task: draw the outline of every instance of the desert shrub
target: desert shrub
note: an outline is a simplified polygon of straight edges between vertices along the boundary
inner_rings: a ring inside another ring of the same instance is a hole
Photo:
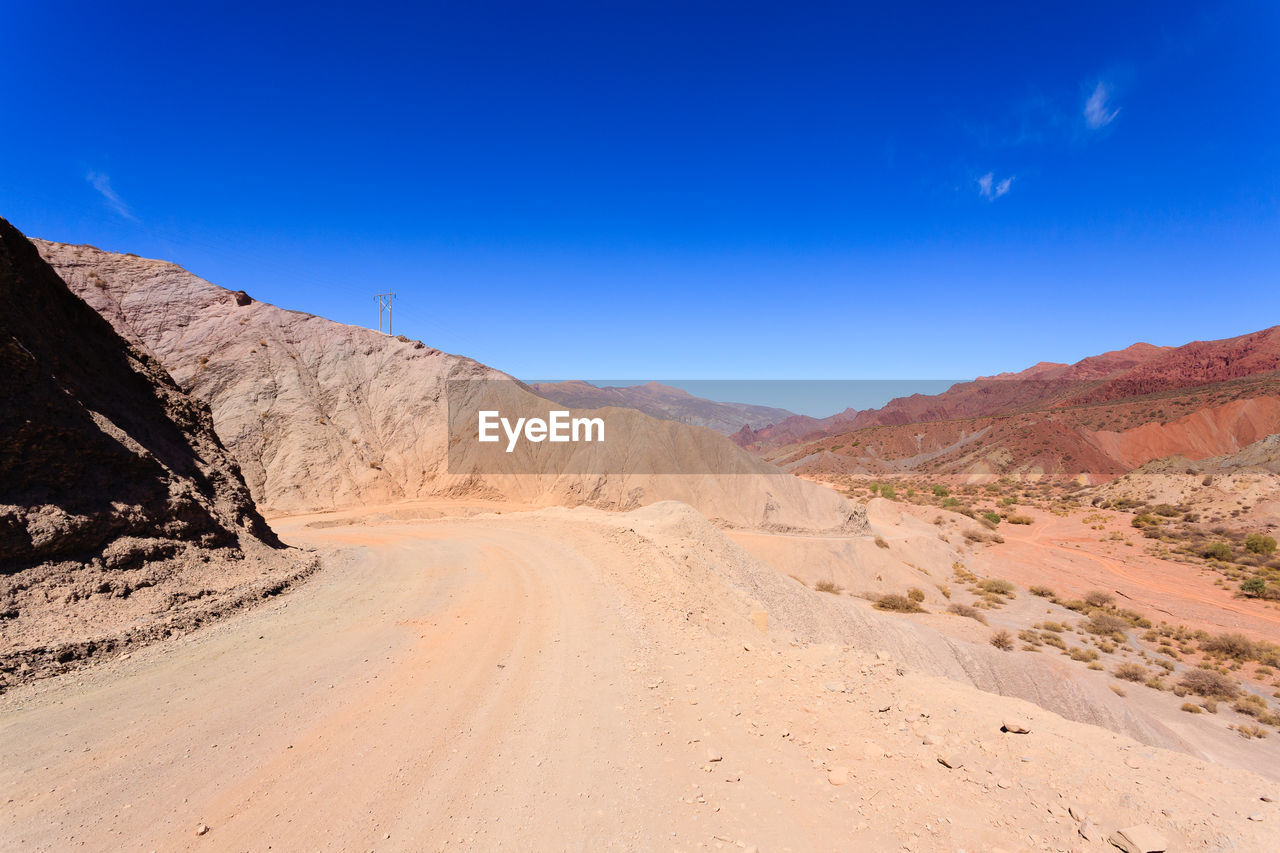
[[[869,491],[873,494],[878,494],[880,488],[880,484],[876,482],[873,482],[868,485]]]
[[[1099,656],[1097,650],[1087,649],[1079,647],[1072,647],[1069,651],[1069,656],[1074,660],[1081,662],[1092,662],[1097,660]]]
[[[1091,590],[1084,595],[1084,601],[1091,606],[1101,608],[1107,607],[1113,604],[1115,600],[1113,595],[1103,590]]]
[[[994,525],[998,525],[1002,518],[995,512],[989,511],[982,514],[982,518]]]
[[[1005,519],[1008,523],[1018,525],[1031,525],[1035,520],[1029,516],[1021,514],[1011,514]]]
[[[1055,647],[1066,652],[1067,648],[1066,642],[1061,637],[1056,634],[1042,631],[1040,635],[1042,642]]]
[[[1234,698],[1239,692],[1239,688],[1236,682],[1228,676],[1218,672],[1202,668],[1197,668],[1184,674],[1179,683],[1182,687],[1195,694],[1217,699],[1229,700]]]
[[[953,497],[947,497],[942,501],[941,506],[949,508],[959,506],[961,502],[957,498]]]
[[[1276,551],[1277,545],[1276,539],[1270,536],[1257,533],[1247,535],[1245,542],[1245,546],[1247,550],[1255,554],[1264,555],[1269,555]]]
[[[1207,712],[1213,714],[1218,714],[1218,706],[1217,701],[1211,698],[1205,698],[1199,705]]]
[[[1105,667],[1100,663],[1096,661],[1091,661],[1087,666],[1088,669],[1098,671],[1105,671]]]
[[[1038,628],[1056,633],[1062,633],[1066,630],[1066,626],[1061,623],[1053,622],[1047,622],[1036,625]]]
[[[1175,517],[1181,514],[1181,512],[1178,508],[1168,504],[1159,504],[1152,509],[1152,512],[1163,517]]]
[[[1134,663],[1123,663],[1118,665],[1113,669],[1112,674],[1118,679],[1134,682],[1142,682],[1146,680],[1149,674],[1147,670],[1141,665]]]
[[[888,484],[883,484],[880,488],[880,497],[888,499],[896,499],[896,489],[892,486]]]
[[[907,592],[907,596],[910,600],[918,603],[924,601],[925,597],[924,591],[915,587],[910,587]]]
[[[1208,545],[1202,552],[1202,556],[1208,558],[1229,561],[1233,557],[1233,552],[1229,544],[1219,541]]]
[[[1003,651],[1009,651],[1013,649],[1015,644],[1012,636],[1009,631],[1002,629],[991,636],[990,643],[995,647]]]
[[[925,612],[918,604],[905,596],[894,594],[886,594],[878,597],[875,601],[873,606],[878,609],[892,612],[913,613]]]
[[[1051,588],[1044,586],[1030,586],[1029,591],[1032,595],[1045,598],[1053,598],[1056,594]]]
[[[1267,737],[1267,731],[1259,726],[1251,724],[1240,725],[1235,727],[1237,732],[1243,737],[1247,739],[1256,738],[1261,739]]]
[[[953,603],[948,606],[947,611],[949,613],[973,619],[983,624],[986,624],[986,618],[975,608],[965,604],[957,603]]]
[[[1111,684],[1113,685],[1109,685],[1110,689],[1117,695],[1124,698],[1127,694],[1125,690],[1117,685]]]
[[[1242,661],[1251,659],[1257,656],[1258,649],[1255,643],[1243,634],[1235,633],[1224,633],[1209,638],[1201,642],[1200,647],[1202,651]]]
[[[1138,528],[1154,527],[1162,524],[1162,519],[1153,515],[1144,513],[1135,516],[1131,521],[1131,526]]]
[[[931,490],[935,496],[940,498],[944,498],[950,495],[950,491],[945,485],[934,485]]]
[[[1266,582],[1262,577],[1254,576],[1247,579],[1240,584],[1240,589],[1243,594],[1250,597],[1261,597],[1265,595],[1266,591]]]
[[[815,584],[814,589],[818,591],[834,594],[840,594],[842,591],[842,587],[830,580],[820,580]]]
[[[1193,703],[1187,702],[1180,707],[1182,711],[1195,714],[1199,714],[1203,713],[1203,709],[1199,706]]]
[[[978,583],[979,588],[986,592],[998,595],[1012,598],[1015,594],[1015,588],[1013,584],[1007,580],[997,579],[984,579]]]
[[[1129,627],[1129,623],[1121,617],[1108,613],[1095,611],[1082,626],[1090,633],[1097,635],[1105,635],[1122,634]]]
[[[1267,709],[1266,701],[1260,696],[1250,693],[1246,693],[1232,706],[1235,711],[1255,718],[1266,713]]]

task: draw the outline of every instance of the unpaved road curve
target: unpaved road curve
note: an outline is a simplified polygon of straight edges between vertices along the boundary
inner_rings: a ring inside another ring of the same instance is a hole
[[[686,507],[661,505],[621,516],[582,510],[306,529],[299,520],[280,525],[286,538],[342,547],[344,553],[305,585],[262,607],[121,661],[18,689],[0,699],[0,850],[734,850],[756,845],[768,851],[1070,847],[1078,836],[1060,791],[1107,827],[1149,822],[1164,826],[1197,849],[1270,850],[1263,825],[1245,820],[1266,783],[1256,776],[1164,751],[944,680],[908,674],[887,660],[846,646],[792,644],[784,633],[761,634],[750,617],[758,603],[697,562],[663,531],[704,538],[703,553],[735,560],[727,542]],[[1002,707],[1031,720],[1031,738],[1001,733]],[[1142,783],[1156,777],[1194,780],[1194,790]]]
[[[616,584],[619,556],[593,526],[531,516],[344,526],[328,514],[319,530],[299,520],[276,522],[287,540],[340,548],[344,556],[281,600],[120,661],[26,688],[0,700],[0,788],[10,800],[0,834],[0,849],[180,850],[665,849],[685,849],[744,834],[770,849],[815,849],[825,832],[808,807],[780,807],[797,788],[824,782],[806,757],[775,735],[766,741],[727,705],[728,672],[707,657],[690,654],[679,636],[637,613]],[[741,784],[710,776],[705,744],[713,739],[753,772]],[[706,783],[715,782],[732,794],[731,801],[703,796]],[[737,675],[746,686],[765,682]]]
[[[392,840],[431,847],[499,835],[516,849],[553,848],[573,837],[589,847],[635,844],[619,830],[648,823],[635,812],[652,809],[654,775],[624,765],[634,722],[619,710],[636,705],[639,678],[626,670],[634,643],[625,633],[618,602],[593,581],[584,559],[551,538],[522,537],[514,550],[509,536],[437,526],[329,534],[365,546],[350,566],[330,571],[279,605],[236,619],[119,667],[118,678],[95,677],[83,689],[61,683],[4,717],[0,786],[12,800],[1,847],[178,849],[206,842],[193,834],[199,823],[210,825],[216,849],[308,848],[357,849]]]

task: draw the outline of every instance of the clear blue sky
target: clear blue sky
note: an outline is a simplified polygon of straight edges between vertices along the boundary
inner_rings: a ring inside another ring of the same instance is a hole
[[[30,235],[170,259],[221,285],[341,321],[376,325],[375,291],[396,290],[398,331],[524,377],[840,378],[961,377],[1018,369],[1040,360],[1069,361],[1141,340],[1167,345],[1245,333],[1280,320],[1280,3],[958,3],[947,13],[923,3],[534,3],[310,4],[282,10],[269,5],[44,2],[8,4],[0,45],[6,100],[0,119],[0,213]]]

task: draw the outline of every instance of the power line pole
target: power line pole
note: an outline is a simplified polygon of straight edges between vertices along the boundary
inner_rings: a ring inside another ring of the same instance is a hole
[[[393,299],[396,294],[392,292],[376,294],[375,298],[378,303],[379,311],[379,326],[378,330],[381,332],[383,328],[383,317],[385,312],[386,320],[386,334],[390,335],[392,328],[392,303]]]

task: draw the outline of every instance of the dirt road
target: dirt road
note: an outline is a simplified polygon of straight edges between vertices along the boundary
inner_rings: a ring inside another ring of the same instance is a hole
[[[16,801],[15,839],[51,848],[78,841],[89,845],[171,849],[193,845],[198,824],[216,827],[217,849],[256,849],[269,839],[290,848],[353,849],[414,838],[432,847],[499,834],[517,848],[554,847],[556,838],[622,843],[617,827],[643,825],[634,812],[652,807],[653,774],[621,766],[635,723],[615,710],[635,705],[637,686],[627,669],[635,643],[623,638],[617,603],[600,590],[582,559],[554,541],[524,537],[514,552],[494,534],[459,537],[440,525],[412,531],[328,532],[326,539],[364,544],[358,559],[274,607],[214,628],[166,654],[150,655],[84,691],[57,689],[6,718],[4,788]]]
[[[726,849],[945,849],[1070,843],[1076,832],[1062,790],[1104,822],[1165,821],[1161,807],[1185,817],[1184,838],[1227,839],[1239,849],[1265,849],[1262,832],[1242,818],[1260,780],[1063,720],[1017,700],[998,700],[1034,721],[1034,738],[1002,735],[992,697],[940,679],[904,676],[889,662],[835,646],[798,646],[752,627],[749,602],[726,587],[691,586],[695,593],[680,599],[681,563],[664,542],[637,534],[643,516],[549,513],[315,529],[283,524],[286,538],[344,548],[347,555],[275,603],[122,660],[16,691],[0,699],[0,787],[6,800],[0,848],[117,850]],[[1140,784],[1157,771],[1213,783],[1213,795],[1199,799]],[[1120,752],[1132,756],[1128,765],[1104,766]]]

